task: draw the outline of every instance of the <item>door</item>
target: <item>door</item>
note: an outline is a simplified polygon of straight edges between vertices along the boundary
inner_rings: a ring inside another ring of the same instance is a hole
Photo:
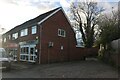
[[[35,45],[30,45],[29,50],[29,62],[35,62],[36,60],[37,55],[35,53]]]
[[[17,61],[17,55],[18,51],[17,48],[12,48],[14,49],[9,49],[9,53],[11,58],[15,61]]]
[[[28,61],[29,59],[29,45],[22,45],[20,48],[20,60],[23,61]]]

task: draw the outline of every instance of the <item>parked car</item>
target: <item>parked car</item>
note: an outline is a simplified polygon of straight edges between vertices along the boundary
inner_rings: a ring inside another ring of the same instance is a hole
[[[11,61],[9,57],[4,48],[0,48],[0,69],[4,70],[2,71],[6,70],[10,70],[11,66]]]

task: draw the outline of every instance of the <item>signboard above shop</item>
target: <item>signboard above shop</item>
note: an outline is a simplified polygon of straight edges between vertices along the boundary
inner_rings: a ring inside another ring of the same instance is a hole
[[[19,42],[19,45],[23,45],[34,44],[38,44],[38,40],[33,40],[29,41]]]
[[[15,43],[8,43],[7,46],[9,48],[17,48],[19,45]]]

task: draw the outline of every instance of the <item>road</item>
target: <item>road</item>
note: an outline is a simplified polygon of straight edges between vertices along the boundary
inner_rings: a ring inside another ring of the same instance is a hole
[[[15,65],[13,66],[11,71],[7,72],[3,72],[2,77],[5,78],[117,78],[118,76],[118,71],[114,68],[107,64],[101,62],[97,60],[89,60],[85,61],[78,61],[68,62],[60,63],[44,64],[30,64],[22,63],[15,67]]]

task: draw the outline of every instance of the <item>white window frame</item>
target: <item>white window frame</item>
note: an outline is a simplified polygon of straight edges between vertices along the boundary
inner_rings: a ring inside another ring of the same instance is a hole
[[[6,42],[6,38],[3,38],[3,42]]]
[[[12,35],[12,40],[14,40],[18,38],[18,32],[17,32],[13,34]]]
[[[9,41],[11,39],[11,35],[8,35]]]
[[[28,35],[28,28],[21,30],[20,35],[20,36],[24,36]]]
[[[37,26],[33,26],[31,29],[31,34],[36,34],[37,32]]]
[[[58,36],[65,37],[66,37],[66,31],[62,29],[58,29]],[[63,30],[63,34],[62,32]]]

